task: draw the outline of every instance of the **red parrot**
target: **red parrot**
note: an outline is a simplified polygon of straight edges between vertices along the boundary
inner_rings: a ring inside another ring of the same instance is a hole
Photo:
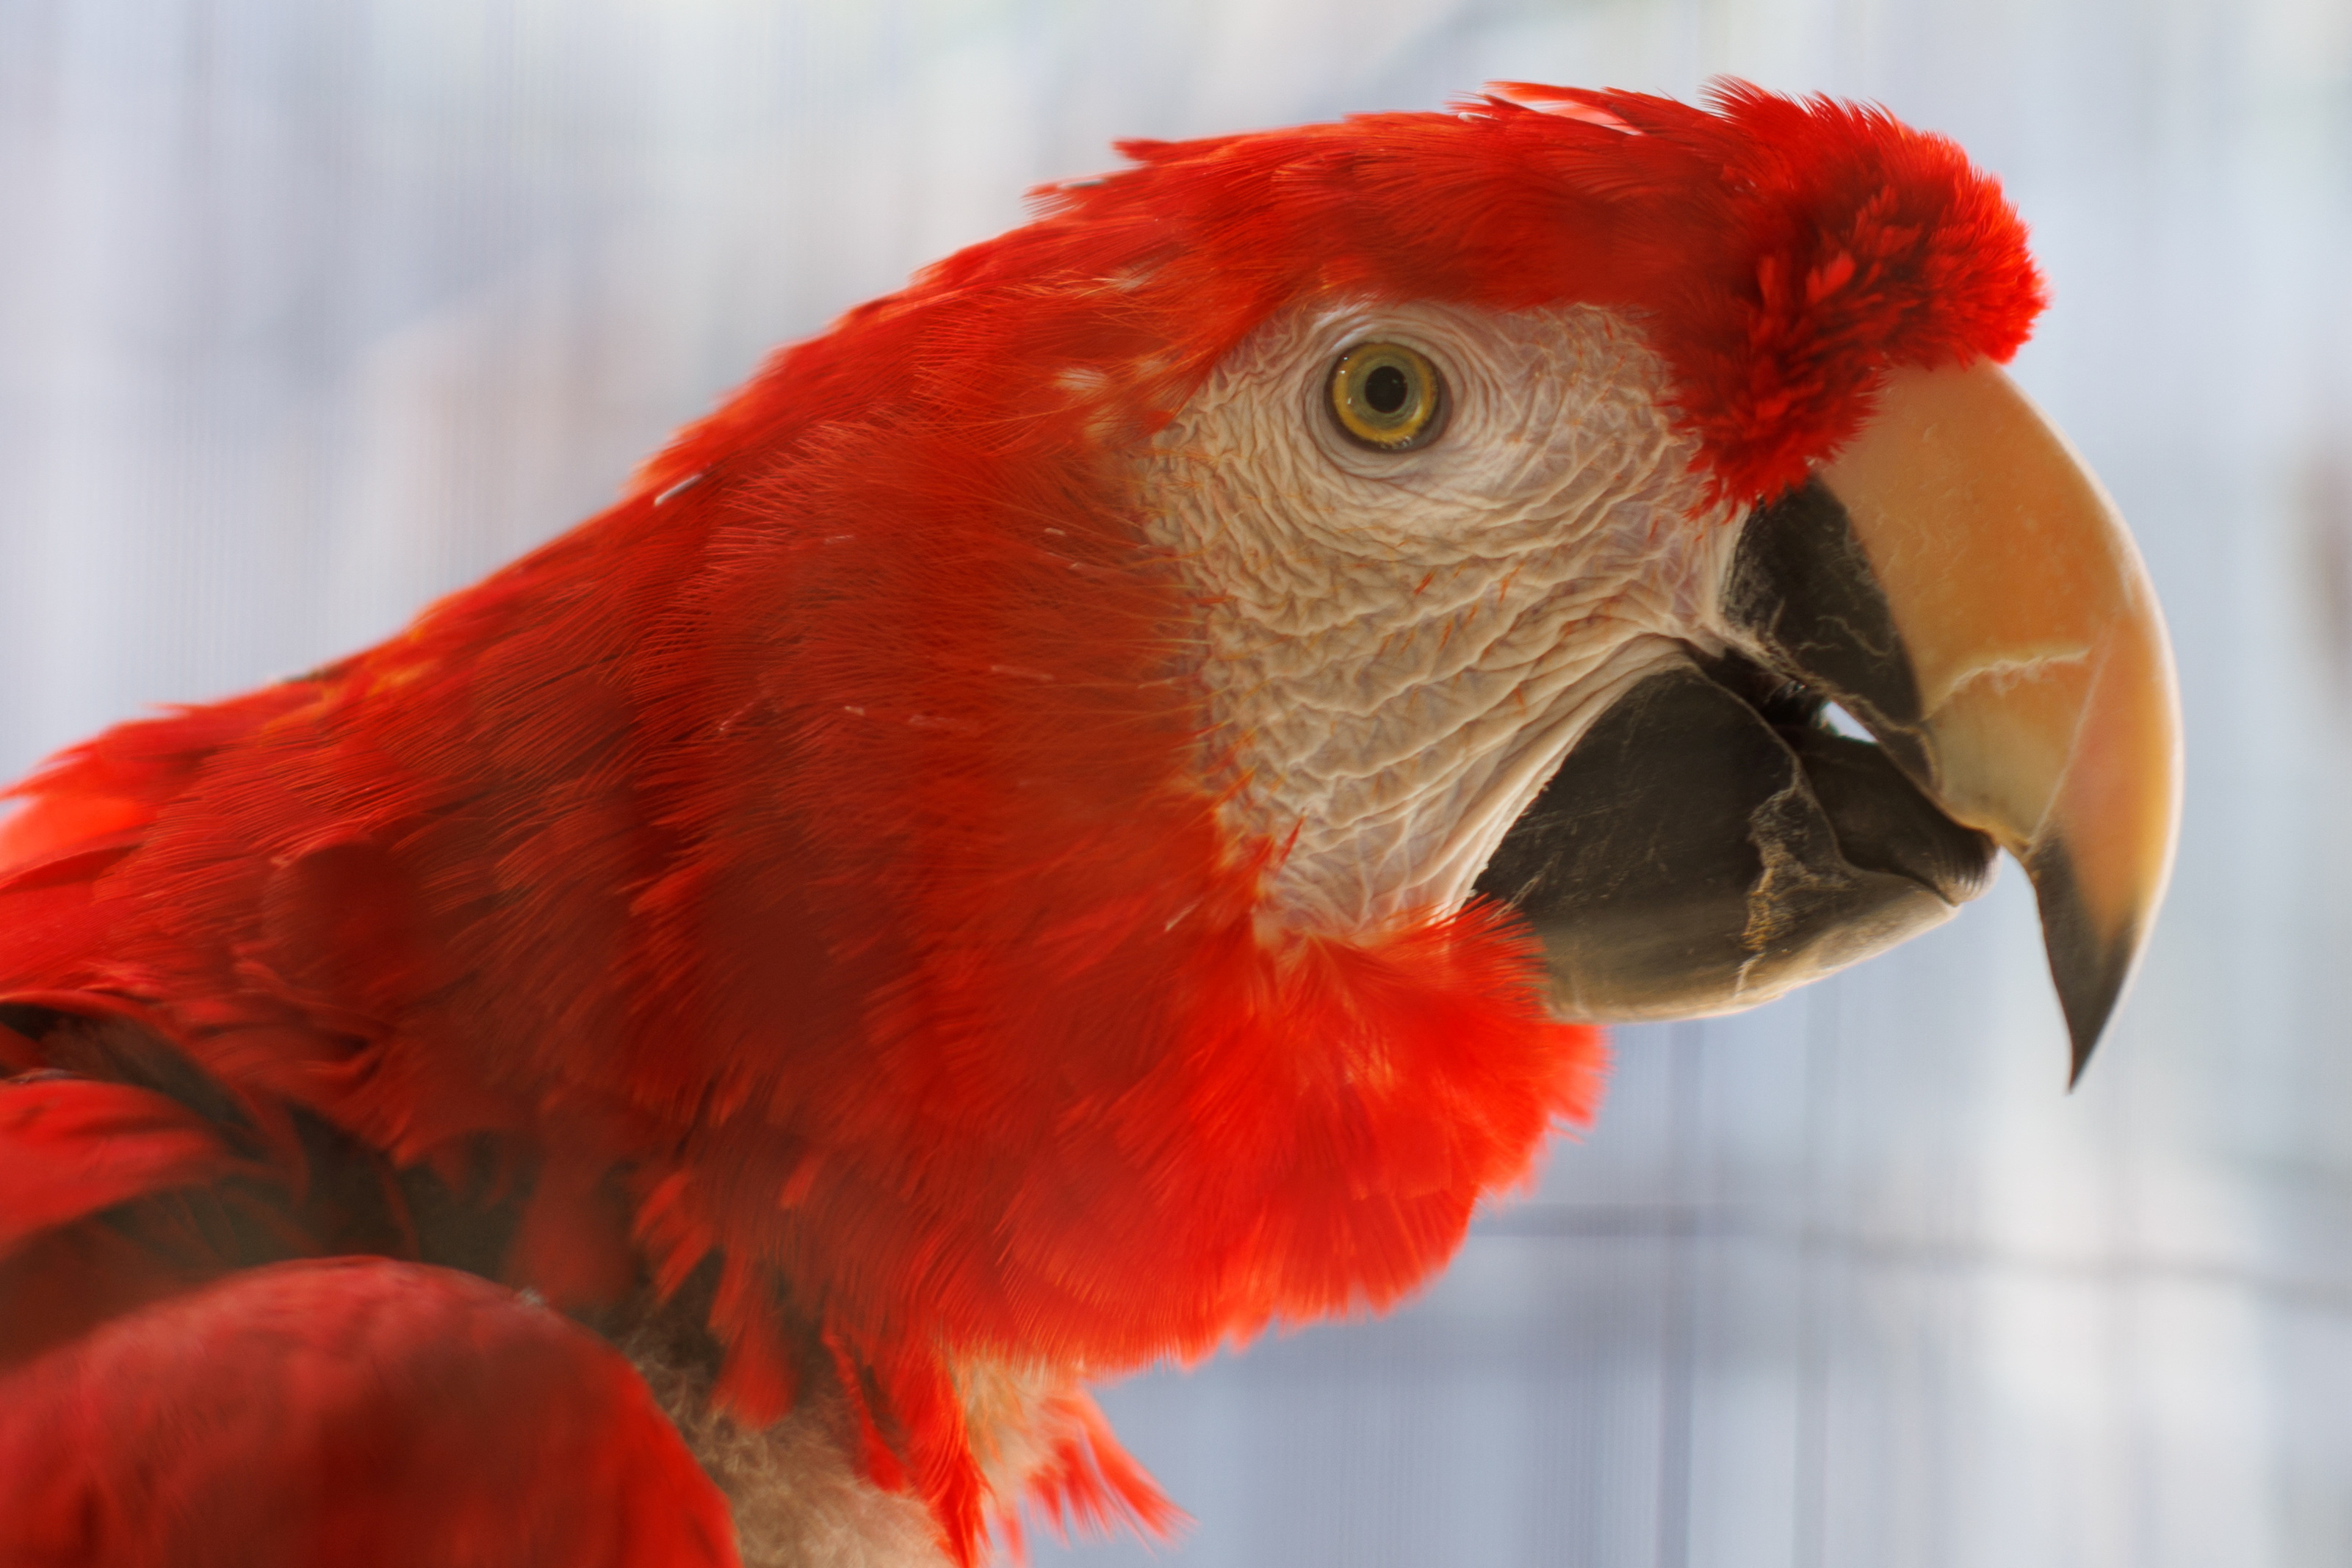
[[[976,1563],[1025,1495],[1046,1519],[1165,1529],[1173,1512],[1087,1403],[1089,1380],[1404,1296],[1445,1262],[1479,1202],[1527,1180],[1549,1129],[1591,1116],[1604,1068],[1597,1023],[1750,1006],[1948,916],[2009,851],[2034,882],[2079,1071],[2128,973],[2168,868],[2179,772],[2170,659],[2146,572],[2098,485],[2001,371],[2045,301],[2019,216],[1955,146],[1869,109],[1726,85],[1708,104],[1509,84],[1448,111],[1122,149],[1130,167],[1044,192],[1040,215],[790,349],[646,465],[621,503],[359,653],[253,694],[117,727],[47,763],[0,835],[0,1562],[29,1564]]]

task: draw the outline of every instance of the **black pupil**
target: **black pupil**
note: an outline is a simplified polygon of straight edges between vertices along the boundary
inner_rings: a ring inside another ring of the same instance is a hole
[[[1383,364],[1373,369],[1366,375],[1363,384],[1363,397],[1366,403],[1376,412],[1384,415],[1393,415],[1404,408],[1410,394],[1410,382],[1404,371],[1394,365]]]

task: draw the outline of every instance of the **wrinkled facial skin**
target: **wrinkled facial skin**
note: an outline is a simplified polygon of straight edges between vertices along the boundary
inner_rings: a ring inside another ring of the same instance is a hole
[[[1696,444],[1663,412],[1664,367],[1633,329],[1604,309],[1575,306],[1511,314],[1418,305],[1329,309],[1276,319],[1234,350],[1156,441],[1140,477],[1156,541],[1177,553],[1202,607],[1192,660],[1213,724],[1202,745],[1202,773],[1234,838],[1289,844],[1269,888],[1272,919],[1297,929],[1355,933],[1457,907],[1516,820],[1601,712],[1692,640],[1715,644],[1713,600],[1734,535],[1729,509],[1709,506]],[[1400,342],[1428,355],[1445,378],[1450,406],[1437,438],[1410,452],[1377,451],[1349,441],[1326,406],[1330,368],[1346,348],[1365,341]]]

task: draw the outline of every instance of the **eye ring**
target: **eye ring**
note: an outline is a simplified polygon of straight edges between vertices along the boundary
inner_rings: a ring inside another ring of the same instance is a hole
[[[1397,342],[1371,340],[1351,346],[1335,361],[1328,382],[1327,403],[1341,434],[1355,444],[1381,452],[1402,452],[1426,445],[1444,431],[1450,402],[1445,383],[1435,364],[1421,351]]]

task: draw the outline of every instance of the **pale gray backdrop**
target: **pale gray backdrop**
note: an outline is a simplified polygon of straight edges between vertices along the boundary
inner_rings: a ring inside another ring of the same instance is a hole
[[[2189,733],[2189,816],[2177,882],[2146,973],[2083,1090],[2071,1097],[2022,878],[1895,958],[1744,1019],[1623,1031],[1613,1095],[1591,1139],[1555,1150],[1539,1196],[1486,1219],[1444,1281],[1390,1322],[1316,1330],[1108,1396],[1125,1436],[1201,1522],[1174,1557],[1182,1565],[1573,1564],[1604,1568],[2332,1568],[2352,1560],[2352,1078],[2345,1009],[2347,707],[2352,696],[2352,7],[2341,0],[1246,0],[1189,5],[729,0],[0,0],[0,764],[8,771],[144,703],[224,695],[387,634],[416,608],[602,505],[635,459],[784,340],[1021,216],[1024,185],[1103,167],[1114,135],[1184,136],[1442,101],[1494,77],[1693,92],[1710,72],[1864,97],[1957,138],[2005,179],[2033,226],[2057,302],[2019,371],[2103,474],[2137,528],[2178,640]]]

